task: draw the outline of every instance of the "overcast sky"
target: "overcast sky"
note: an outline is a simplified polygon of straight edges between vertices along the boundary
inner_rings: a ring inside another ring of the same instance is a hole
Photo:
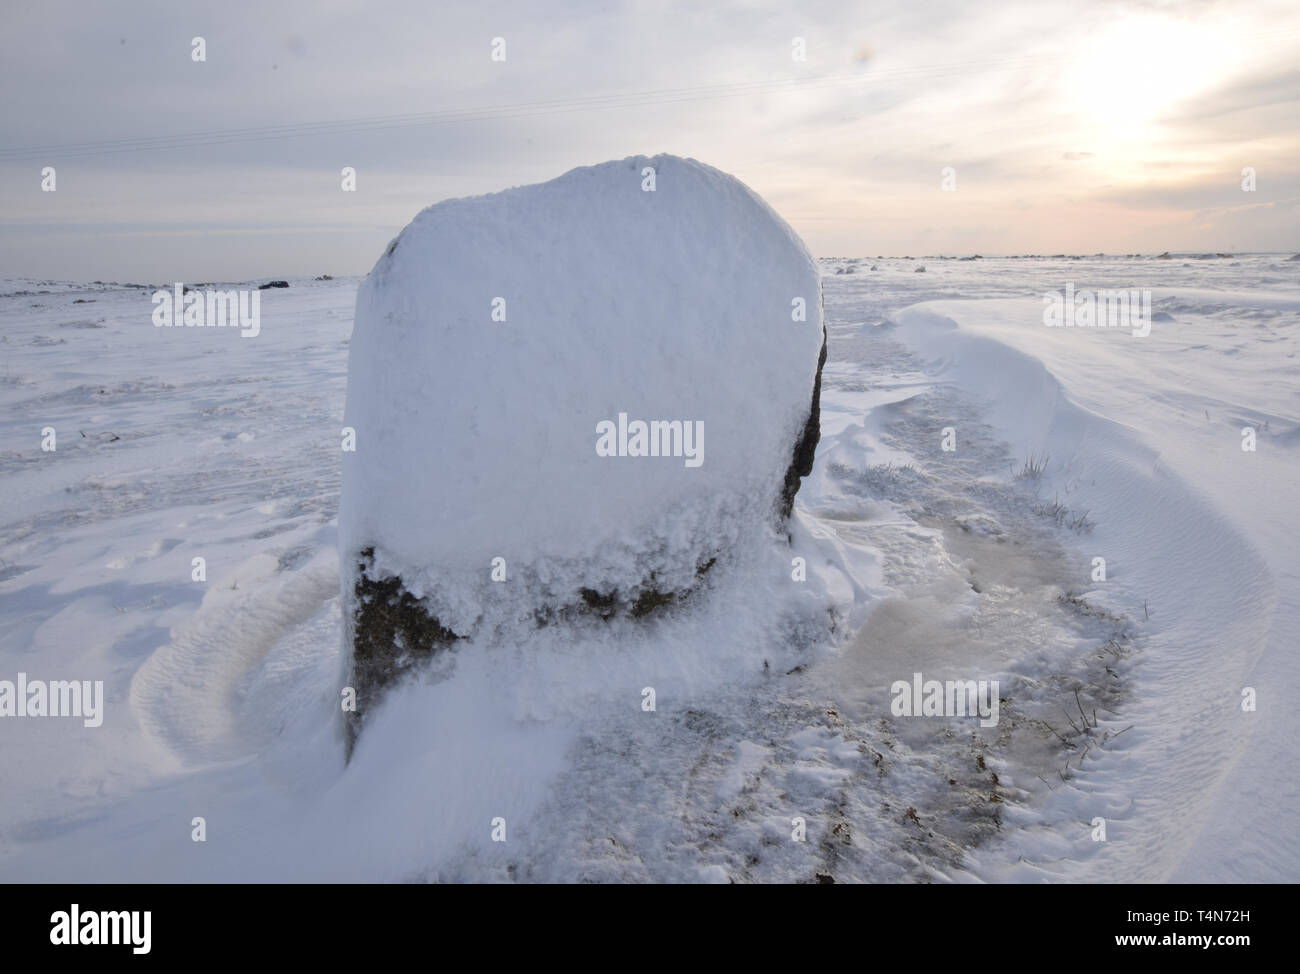
[[[1300,5],[1291,0],[1212,2],[792,2],[366,2],[78,2],[7,0],[0,43],[0,275],[149,282],[235,280],[280,275],[366,273],[389,241],[420,209],[439,200],[547,180],[576,166],[660,151],[693,157],[738,176],[773,205],[819,255],[1300,250]],[[339,188],[345,165],[357,170],[356,193]],[[56,192],[41,192],[43,167],[56,169]],[[1242,168],[1255,169],[1256,191],[1242,191]],[[206,62],[192,60],[192,38],[205,39]],[[941,189],[943,167],[955,169],[955,191]],[[505,38],[505,61],[490,57],[496,37]],[[792,58],[795,38],[804,38],[806,61]]]

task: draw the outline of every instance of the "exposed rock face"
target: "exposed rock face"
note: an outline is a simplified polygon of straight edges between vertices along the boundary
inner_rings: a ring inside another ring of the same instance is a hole
[[[374,551],[369,549],[361,553],[356,569],[356,606],[353,618],[353,685],[368,691],[384,685],[401,676],[406,670],[451,644],[458,637],[454,632],[441,626],[402,585],[400,578],[393,576],[377,579],[370,576]]]
[[[708,577],[742,541],[763,532],[776,537],[814,460],[820,426],[820,378],[826,355],[818,270],[800,240],[770,208],[737,180],[690,159],[636,157],[571,172],[549,183],[439,204],[424,211],[390,245],[359,291],[351,348],[345,426],[355,431],[355,451],[345,451],[340,544],[350,685],[357,691],[358,710],[348,720],[348,746],[386,687],[429,660],[503,640],[521,627],[634,624],[707,597]]]
[[[792,461],[786,472],[782,490],[780,512],[781,519],[788,518],[792,512],[794,499],[802,479],[811,473],[814,465],[816,447],[820,439],[820,398],[822,371],[824,367],[827,353],[825,329],[823,325],[822,340],[813,387],[810,410],[802,431],[795,445]]]

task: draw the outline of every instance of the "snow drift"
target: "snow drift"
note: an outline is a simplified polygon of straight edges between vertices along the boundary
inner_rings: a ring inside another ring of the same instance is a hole
[[[819,428],[818,395],[825,345],[818,270],[802,242],[766,204],[736,179],[692,160],[658,155],[576,169],[549,183],[436,204],[423,212],[394,240],[359,290],[349,363],[345,425],[355,431],[355,450],[344,454],[339,543],[352,679],[361,701],[417,663],[465,637],[589,619],[637,618],[691,598],[709,571],[745,538],[774,531],[789,514],[800,477],[810,472]]]
[[[1256,350],[1239,339],[1249,328],[1289,330],[1299,304],[1288,294],[1179,288],[1154,289],[1157,307],[1178,309],[1177,326],[1158,320],[1149,337],[1044,328],[1040,302],[1022,299],[929,301],[890,314],[898,337],[929,363],[935,375],[981,397],[988,423],[1022,456],[1051,456],[1042,491],[1098,518],[1088,535],[1087,557],[1104,556],[1112,574],[1083,592],[1089,600],[1129,614],[1143,646],[1133,677],[1139,693],[1115,724],[1133,728],[1120,744],[1095,752],[1087,766],[1075,758],[1080,789],[1054,789],[1043,808],[1057,835],[1036,822],[1012,842],[1015,860],[981,873],[997,881],[1040,881],[1065,875],[1074,881],[1288,881],[1300,854],[1295,829],[1274,827],[1297,806],[1294,710],[1247,711],[1242,689],[1294,681],[1295,600],[1286,595],[1294,580],[1297,494],[1294,461],[1293,383],[1285,356]],[[1263,443],[1256,454],[1241,450],[1241,426],[1259,424]],[[1072,823],[1089,822],[1104,815],[1111,838],[1102,843]],[[1252,324],[1243,327],[1216,319],[1230,308]],[[1164,365],[1174,355],[1182,356],[1177,369]],[[1269,334],[1260,349],[1280,340]]]

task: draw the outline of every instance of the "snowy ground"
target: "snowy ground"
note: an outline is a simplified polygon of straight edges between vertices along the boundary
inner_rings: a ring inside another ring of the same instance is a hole
[[[262,334],[245,340],[233,329],[154,329],[147,288],[0,281],[0,678],[104,680],[107,705],[101,728],[53,718],[0,719],[0,880],[560,880],[803,881],[1300,880],[1295,711],[1288,697],[1300,674],[1300,527],[1300,263],[1269,255],[1216,259],[824,260],[829,348],[817,466],[797,497],[794,550],[834,601],[835,637],[819,644],[809,620],[772,632],[760,603],[788,566],[740,563],[677,624],[460,658],[453,674],[393,693],[344,769],[338,724],[340,624],[335,530],[347,347],[357,280],[291,281],[291,289],[262,291]],[[1150,335],[1043,327],[1041,296],[1068,283],[1152,289],[1158,314]],[[928,677],[1000,680],[1001,722],[892,717],[889,685],[920,670]],[[508,820],[508,842],[489,841],[495,816]],[[657,711],[642,712],[640,689],[657,687]],[[807,820],[807,843],[791,842],[792,818]],[[1257,451],[1241,451],[1243,425],[1257,429]],[[192,558],[206,558],[207,582],[191,582]],[[1257,690],[1258,710],[1242,712],[1242,688]],[[57,451],[40,450],[45,426],[57,429]],[[206,819],[207,842],[191,841],[194,816]],[[957,450],[940,449],[942,428],[956,429]],[[1106,558],[1108,581],[1091,581],[1096,556]],[[1092,840],[1096,816],[1107,819],[1106,842]]]

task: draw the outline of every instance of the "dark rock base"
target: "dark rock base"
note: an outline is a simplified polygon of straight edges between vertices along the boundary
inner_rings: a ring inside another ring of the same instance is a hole
[[[356,690],[357,710],[346,713],[346,743],[349,758],[363,719],[367,704],[378,698],[383,689],[399,680],[409,670],[450,646],[460,637],[427,612],[420,601],[406,591],[398,576],[375,580],[370,573],[373,568],[373,547],[361,551],[354,591],[356,608],[351,627],[352,654],[349,684]]]

